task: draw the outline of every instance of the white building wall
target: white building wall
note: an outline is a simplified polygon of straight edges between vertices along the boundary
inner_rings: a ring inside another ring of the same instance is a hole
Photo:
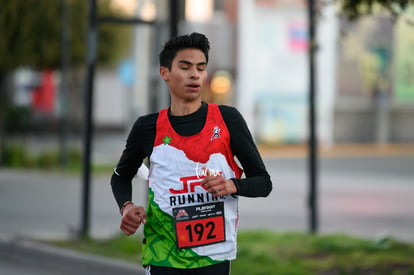
[[[239,2],[239,47],[237,83],[237,104],[258,141],[265,143],[298,143],[305,142],[308,137],[308,116],[309,74],[307,42],[307,7],[303,5],[301,1],[282,2],[278,1],[261,1],[248,0]],[[335,83],[335,75],[334,64],[336,27],[333,7],[324,12],[325,18],[319,22],[319,35],[320,47],[318,51],[317,95],[318,109],[318,134],[320,141],[328,144],[332,142],[332,105]]]

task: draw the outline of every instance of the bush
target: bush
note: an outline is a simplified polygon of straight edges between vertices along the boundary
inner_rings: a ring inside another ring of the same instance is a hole
[[[7,167],[18,168],[32,168],[49,169],[53,169],[60,168],[61,166],[60,152],[55,149],[44,150],[39,153],[28,152],[30,151],[23,145],[18,143],[12,143],[5,146],[4,157],[3,165]],[[77,149],[68,149],[68,163],[67,167],[72,170],[75,169],[79,170],[82,157],[81,152]]]
[[[3,161],[5,166],[16,168],[19,167],[32,167],[34,164],[34,160],[29,157],[25,148],[21,145],[16,143],[13,143],[7,146],[6,146],[4,154],[4,159]]]
[[[40,168],[54,168],[58,166],[60,161],[59,154],[57,151],[53,151],[49,150],[50,151],[46,151],[39,154],[36,159],[36,166]]]

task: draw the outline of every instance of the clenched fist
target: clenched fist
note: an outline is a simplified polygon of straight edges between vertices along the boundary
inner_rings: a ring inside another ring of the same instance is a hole
[[[134,234],[141,224],[141,223],[145,224],[146,222],[146,214],[145,210],[142,206],[138,206],[133,204],[130,204],[126,205],[122,212],[122,218],[120,228],[127,236]]]

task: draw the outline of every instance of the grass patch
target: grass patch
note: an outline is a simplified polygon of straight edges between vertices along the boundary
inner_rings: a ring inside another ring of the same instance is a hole
[[[389,275],[414,275],[414,245],[400,242],[388,237],[376,240],[368,240],[342,234],[324,235],[311,235],[303,233],[293,232],[282,233],[267,231],[240,231],[238,237],[238,258],[232,262],[232,275],[270,275],[274,274],[293,275],[311,274],[320,275],[344,275],[348,274]],[[108,240],[97,240],[89,239],[80,241],[60,242],[53,242],[53,244],[63,247],[80,251],[123,260],[139,264],[141,256],[141,236],[126,237],[120,235]]]

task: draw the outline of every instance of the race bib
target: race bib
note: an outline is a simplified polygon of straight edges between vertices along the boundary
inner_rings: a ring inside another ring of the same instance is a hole
[[[174,208],[173,211],[177,240],[177,248],[187,248],[201,246],[225,241],[224,206],[224,202],[217,202],[213,203],[191,206]]]

